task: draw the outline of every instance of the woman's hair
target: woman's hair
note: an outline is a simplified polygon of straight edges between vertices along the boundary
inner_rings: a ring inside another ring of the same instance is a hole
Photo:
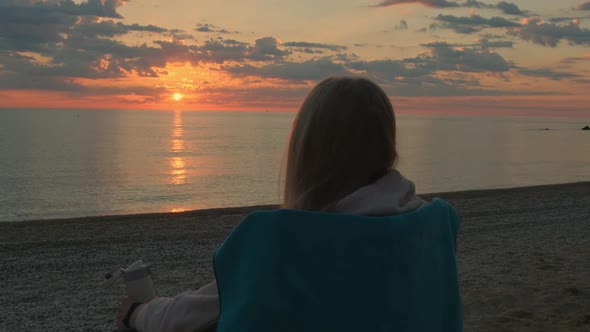
[[[354,191],[377,180],[393,168],[397,160],[395,118],[391,102],[383,90],[368,79],[343,77],[326,79],[312,89],[300,109],[294,122],[288,147],[283,208],[323,211],[331,211],[337,202]]]

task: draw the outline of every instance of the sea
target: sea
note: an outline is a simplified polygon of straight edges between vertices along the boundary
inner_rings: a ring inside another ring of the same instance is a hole
[[[240,112],[36,109],[0,109],[0,221],[15,221],[160,212],[180,212],[189,210],[279,203],[281,193],[280,180],[288,137],[295,114],[288,112]],[[590,119],[562,118],[420,115],[399,114],[397,118],[399,159],[398,170],[415,182],[419,193],[429,193],[590,181],[590,131],[579,130],[590,123]]]

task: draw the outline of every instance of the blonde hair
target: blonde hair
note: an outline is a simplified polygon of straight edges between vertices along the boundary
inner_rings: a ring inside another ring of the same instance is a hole
[[[395,115],[390,100],[382,89],[368,79],[341,77],[326,79],[313,88],[302,105],[294,121],[288,146],[283,208],[322,211],[330,211],[338,201],[359,188],[375,181],[393,168],[397,160]]]

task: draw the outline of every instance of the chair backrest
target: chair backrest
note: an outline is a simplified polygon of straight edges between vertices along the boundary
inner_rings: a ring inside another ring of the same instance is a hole
[[[428,205],[407,214],[385,217],[370,217],[289,210],[255,212],[241,222],[216,252],[214,264],[220,298],[220,318],[217,331],[224,332],[311,331],[324,332],[337,331],[462,331],[462,312],[456,263],[455,249],[460,220],[454,208],[444,201],[437,199]]]

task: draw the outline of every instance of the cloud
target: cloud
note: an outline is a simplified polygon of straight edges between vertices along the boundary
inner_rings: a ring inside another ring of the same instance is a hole
[[[146,97],[141,100],[152,101],[167,88],[137,87],[129,88],[128,84],[140,77],[142,86],[164,81],[150,79],[167,75],[166,65],[177,64],[204,67],[210,64],[220,75],[244,82],[253,78],[263,82],[278,82],[300,87],[328,76],[341,75],[363,75],[374,79],[400,95],[459,95],[500,94],[483,83],[484,76],[508,79],[512,73],[554,80],[571,79],[573,83],[579,76],[546,68],[521,68],[502,57],[495,49],[513,47],[513,42],[494,35],[461,44],[435,43],[422,44],[427,49],[417,56],[394,60],[386,59],[364,60],[353,54],[346,53],[347,46],[317,42],[291,41],[283,44],[276,37],[268,36],[251,41],[243,41],[212,34],[209,39],[199,42],[181,30],[164,28],[152,25],[127,24],[117,18],[121,1],[99,1],[71,2],[67,0],[28,1],[0,0],[0,89],[30,89],[98,95],[136,93]],[[445,28],[472,33],[484,28],[507,28],[510,34],[526,40],[535,40],[527,29],[537,29],[535,36],[547,34],[540,19],[529,28],[530,20],[519,24],[500,17],[485,18],[478,15],[466,17],[439,15],[431,29]],[[552,38],[579,44],[589,40],[585,34],[588,30],[575,26],[549,24],[560,32]],[[198,32],[222,33],[226,30],[211,24],[202,24],[195,27]],[[490,9],[496,6],[472,0],[454,4]],[[434,7],[438,6],[457,7],[449,1],[415,1]],[[408,22],[402,19],[394,29],[401,31],[409,28]],[[99,84],[102,88],[85,85],[91,80],[112,80]],[[292,55],[295,51],[308,53],[302,61],[300,55]],[[568,63],[583,61],[571,57]],[[124,86],[115,82],[124,82]],[[248,89],[242,89],[236,95]]]
[[[527,13],[520,9],[516,4],[507,2],[505,1],[501,1],[495,6],[499,9],[505,14],[512,15],[523,16],[527,15]]]
[[[585,54],[587,55],[584,55],[576,57],[570,57],[566,58],[561,61],[563,63],[571,64],[580,62],[589,61],[590,61],[590,54]]]
[[[280,61],[291,53],[289,50],[282,49],[277,39],[272,37],[264,37],[255,40],[254,44],[233,39],[226,39],[220,38],[207,40],[201,45],[186,45],[179,41],[156,41],[163,51],[163,57],[166,62],[189,62],[193,64],[204,63],[215,63],[222,64],[228,61],[243,62],[248,60],[253,61]]]
[[[578,24],[582,18],[590,18],[590,16],[583,17],[577,16],[579,17],[559,17],[549,18],[549,22],[554,23],[573,22],[571,23]]]
[[[264,37],[259,39],[255,40],[255,45],[250,49],[250,53],[248,58],[259,61],[274,60],[279,60],[292,53],[288,50],[284,50],[279,48],[279,43],[277,39],[273,37]]]
[[[197,24],[196,28],[194,30],[198,32],[207,32],[218,33],[227,34],[232,33],[226,29],[220,28],[212,24]]]
[[[386,0],[372,7],[386,7],[405,4],[421,4],[428,7],[435,8],[455,8],[462,7],[488,9],[498,9],[503,13],[508,15],[523,16],[528,15],[528,12],[521,9],[516,4],[505,1],[501,1],[496,4],[488,4],[484,2],[475,0],[467,0],[461,3],[459,2],[443,0]]]
[[[72,80],[64,80],[59,77],[52,77],[48,75],[40,75],[32,80],[28,74],[39,69],[35,63],[35,58],[28,56],[24,56],[14,52],[0,51],[0,65],[3,69],[0,73],[0,89],[38,89],[54,91],[69,91],[80,90],[82,86],[73,82]]]
[[[74,68],[52,67],[42,66],[34,62],[35,58],[27,56],[23,56],[15,53],[0,51],[0,58],[4,70],[0,71],[0,90],[38,90],[68,93],[78,96],[86,95],[89,96],[119,94],[153,95],[162,92],[162,88],[139,86],[106,86],[94,87],[81,84],[72,73],[66,70],[70,69],[74,72],[78,72],[78,76],[88,76]]]
[[[197,48],[202,59],[207,62],[219,63],[223,63],[227,61],[244,61],[248,53],[250,46],[248,43],[230,39],[221,40],[217,39],[212,39],[205,41],[203,45]]]
[[[507,61],[499,54],[485,49],[480,50],[467,48],[455,48],[451,45],[446,43],[432,43],[424,46],[431,48],[431,54],[421,55],[412,59],[406,59],[405,61],[419,64],[424,67],[436,70],[470,72],[490,72],[501,73],[509,71],[514,66]]]
[[[395,26],[394,29],[394,30],[405,31],[409,29],[408,24],[406,20],[401,20],[399,25]]]
[[[215,32],[214,28],[212,25],[208,24],[198,24],[196,28],[193,30],[200,32]]]
[[[80,22],[71,28],[71,33],[80,33],[88,37],[95,37],[99,36],[104,37],[112,37],[120,35],[124,35],[131,32],[144,32],[163,33],[169,30],[149,24],[147,26],[136,24],[127,25],[120,22],[116,22],[113,20],[100,20],[96,17],[82,17]]]
[[[480,46],[485,49],[492,48],[513,48],[514,42],[510,41],[500,40],[490,41],[487,39],[483,38],[479,40]]]
[[[432,23],[427,27],[422,28],[418,30],[417,31],[417,32],[424,33],[428,32],[428,31],[432,32],[438,29],[439,28],[439,24],[435,22],[433,23]]]
[[[505,35],[496,34],[486,33],[484,34],[480,34],[481,38],[488,39],[502,39],[506,37]]]
[[[68,31],[70,27],[76,23],[78,17],[56,12],[45,11],[41,8],[29,7],[10,7],[0,4],[0,49],[6,50],[23,51],[41,52],[53,47],[64,40],[64,36]]]
[[[105,79],[124,78],[132,76],[155,77],[167,74],[163,69],[168,63],[188,63],[192,64],[255,61],[280,61],[290,54],[289,50],[281,48],[278,41],[271,37],[260,38],[252,44],[229,39],[210,39],[201,44],[186,45],[178,36],[184,34],[179,30],[170,30],[152,25],[128,24],[110,19],[117,16],[114,11],[124,2],[111,0],[76,3],[65,1],[28,1],[0,0],[0,48],[0,69],[2,88],[63,90],[78,91],[82,86],[77,82],[81,79]],[[139,38],[148,39],[149,43],[129,45],[118,38],[134,32],[142,32]],[[22,56],[22,51],[32,55]],[[172,37],[166,41],[163,37]],[[100,11],[99,4],[104,7]]]
[[[518,37],[526,41],[545,46],[556,47],[562,39],[569,42],[570,45],[579,45],[586,46],[590,45],[590,29],[581,28],[575,21],[564,25],[559,25],[551,23],[546,23],[537,18],[525,20],[520,27],[510,29],[507,34]]]
[[[81,91],[85,88],[71,79],[66,80],[60,77],[43,76],[39,76],[33,79],[28,75],[21,72],[7,71],[2,71],[0,74],[0,90],[6,89],[11,90],[35,90],[58,91]]]
[[[440,14],[435,18],[440,21],[447,23],[459,24],[468,25],[474,25],[492,27],[512,27],[519,26],[519,24],[508,20],[501,17],[493,17],[488,19],[478,15],[472,15],[468,17],[461,17],[450,15],[444,15]]]
[[[301,42],[287,42],[282,44],[283,46],[288,47],[296,47],[312,49],[316,48],[319,49],[326,49],[331,51],[338,52],[346,50],[347,48],[346,46],[330,44],[319,43]]]
[[[183,30],[179,29],[170,29],[172,30],[168,30],[169,36],[174,40],[195,40],[195,37],[192,35],[187,33]]]
[[[403,4],[409,4],[416,3],[435,8],[448,8],[459,7],[459,4],[455,2],[444,0],[385,0],[380,3],[374,6],[377,7],[384,7]]]
[[[511,69],[512,65],[505,60],[498,54],[484,50],[457,48],[445,43],[432,43],[428,44],[430,51],[417,57],[398,60],[355,61],[348,64],[348,68],[355,72],[359,72],[381,84],[389,93],[400,96],[419,96],[423,95],[436,96],[500,95],[507,93],[494,90],[481,88],[479,73],[490,73],[501,75]],[[444,75],[438,75],[444,71]]]
[[[380,82],[388,82],[390,83],[406,79],[407,80],[419,78],[419,80],[425,83],[431,80],[430,74],[433,74],[429,69],[412,66],[401,60],[393,60],[385,59],[387,60],[357,61],[352,61],[346,64],[348,69],[357,72],[361,72]]]
[[[440,14],[436,17],[436,21],[443,22],[436,27],[440,28],[451,29],[458,33],[465,34],[469,34],[477,32],[482,28],[486,27],[491,28],[499,28],[518,27],[521,25],[501,17],[485,18],[479,15],[472,15],[468,17],[462,17],[451,15],[446,15]]]
[[[49,1],[35,0],[22,1],[16,0],[3,0],[0,6],[0,12],[4,12],[4,14],[10,14],[9,11],[13,13],[22,13],[21,9],[26,8],[33,9],[37,14],[44,13],[49,17],[53,16],[66,15],[81,16],[88,15],[100,17],[123,18],[117,11],[117,8],[123,5],[126,1],[118,0],[87,0],[80,3],[76,3],[71,0],[53,0]]]
[[[431,48],[435,48],[443,46],[451,47],[456,48],[464,48],[466,47],[478,49],[506,48],[512,48],[514,44],[512,41],[500,40],[489,41],[487,38],[482,38],[478,40],[477,39],[477,43],[467,43],[463,44],[457,43],[451,44],[444,42],[435,42],[420,44],[420,46]]]
[[[255,76],[265,79],[279,79],[293,82],[316,81],[329,76],[350,75],[362,75],[373,79],[379,83],[393,86],[397,94],[408,95],[419,95],[423,94],[442,95],[449,93],[455,95],[473,95],[499,92],[486,92],[481,89],[472,90],[481,85],[477,74],[485,73],[504,74],[515,67],[498,54],[485,49],[479,49],[457,48],[445,43],[432,43],[427,45],[430,50],[426,53],[413,58],[394,60],[389,59],[366,61],[358,59],[355,55],[340,54],[336,56],[327,56],[301,62],[288,61],[258,66],[248,64],[235,66],[227,65],[221,68],[234,76],[245,77]],[[446,72],[442,77],[438,74],[442,72]]]
[[[82,37],[70,37],[62,47],[54,53],[50,65],[37,64],[38,70],[30,73],[42,75],[62,76],[84,78],[99,79],[125,77],[133,73],[139,76],[148,77],[158,77],[154,67],[164,67],[167,55],[162,48],[149,47],[145,45],[137,46],[128,46],[118,41],[106,39],[90,39]]]
[[[122,18],[122,16],[118,13],[116,9],[121,6],[125,3],[125,1],[115,0],[88,0],[79,4],[75,4],[72,0],[64,0],[59,2],[60,6],[65,7],[71,9],[73,14],[78,15],[94,15],[102,17]]]
[[[494,8],[494,5],[487,4],[483,2],[474,0],[468,0],[461,4],[462,7],[477,8]]]
[[[546,68],[528,69],[523,68],[518,70],[519,73],[529,76],[547,78],[551,80],[559,80],[571,78],[579,78],[584,77],[580,75],[572,73],[557,71],[550,68]]]
[[[142,76],[158,76],[152,67],[165,64],[162,51],[157,48],[143,46],[129,46],[121,42],[109,38],[120,36],[133,32],[146,32],[161,34],[168,30],[152,25],[126,24],[104,18],[113,17],[120,17],[115,10],[124,2],[111,0],[99,1],[91,0],[77,4],[70,1],[4,1],[0,7],[0,50],[12,56],[8,57],[0,57],[0,63],[4,77],[19,73],[24,80],[39,80],[60,87],[74,89],[78,86],[70,83],[73,78],[87,78],[94,79],[124,77],[132,73]],[[13,56],[19,52],[33,52],[36,57],[20,58]],[[64,84],[56,84],[55,80],[61,80]],[[13,80],[11,84],[18,85],[18,80]]]
[[[68,0],[54,1],[27,1],[3,0],[0,4],[0,49],[13,51],[36,52],[45,55],[49,55],[63,44],[69,35],[76,34],[83,34],[89,37],[101,36],[106,37],[112,37],[116,35],[122,35],[132,31],[156,32],[160,33],[167,30],[152,25],[144,26],[136,24],[126,25],[122,23],[103,19],[108,17],[117,18],[121,17],[116,10],[124,2],[112,0],[90,0],[77,4]]]
[[[286,62],[257,67],[251,65],[233,66],[225,66],[223,69],[232,74],[238,76],[256,76],[268,78],[275,78],[296,81],[316,81],[329,76],[340,76],[349,74],[343,64],[333,62],[331,57],[321,57],[323,58],[309,60],[302,62]]]
[[[586,1],[588,2],[581,3],[577,8],[580,10],[590,10],[590,1]]]

